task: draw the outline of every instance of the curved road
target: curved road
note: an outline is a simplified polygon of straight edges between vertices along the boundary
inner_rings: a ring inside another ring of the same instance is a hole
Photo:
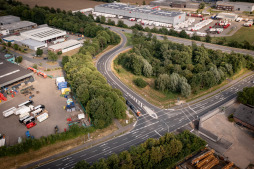
[[[121,44],[106,53],[98,60],[97,65],[98,70],[105,76],[109,84],[114,88],[120,89],[123,93],[125,98],[131,102],[136,107],[141,110],[142,116],[138,118],[137,122],[134,126],[133,130],[125,134],[92,147],[78,152],[38,167],[39,168],[51,169],[62,168],[60,169],[71,168],[80,160],[85,160],[90,163],[97,161],[101,158],[105,158],[114,153],[120,153],[121,151],[129,149],[131,146],[140,144],[149,138],[158,138],[168,132],[174,131],[187,125],[191,122],[197,119],[204,114],[219,107],[230,100],[236,97],[236,93],[243,88],[249,86],[254,86],[251,82],[254,78],[253,74],[245,79],[237,83],[223,91],[211,97],[190,106],[187,104],[180,109],[176,110],[161,109],[152,105],[125,85],[115,76],[111,70],[111,63],[113,59],[117,54],[125,49],[124,47],[127,41],[124,35],[116,29],[112,28],[119,33],[122,38]],[[151,116],[145,111],[144,107],[146,107],[154,111],[159,119],[157,119]]]

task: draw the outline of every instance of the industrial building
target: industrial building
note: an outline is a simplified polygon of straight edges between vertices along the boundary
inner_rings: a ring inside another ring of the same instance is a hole
[[[62,51],[60,52],[64,53],[77,48],[82,47],[82,45],[80,41],[74,40],[69,40],[61,43],[55,44],[57,45],[53,45],[49,47],[48,46],[48,50],[50,50],[54,52],[58,52]]]
[[[20,35],[27,39],[32,39],[37,41],[42,42],[48,43],[55,40],[59,38],[65,37],[66,33],[66,31],[63,31],[61,30],[48,27],[43,27],[35,29],[29,31],[23,32]]]
[[[37,24],[29,21],[18,21],[20,22],[15,22],[13,23],[0,26],[1,30],[5,30],[9,32],[7,33],[10,34],[18,32],[25,30],[31,29],[37,27]]]
[[[185,17],[186,15],[185,13],[177,12],[172,12],[161,10],[152,9],[134,6],[121,3],[106,3],[108,4],[103,4],[95,6],[95,12],[107,13],[131,18],[137,18],[139,19],[153,21],[165,23],[172,24],[173,26],[185,21]]]
[[[239,123],[248,128],[254,131],[254,108],[241,104],[240,104],[235,113],[234,114],[234,121],[237,123]]]
[[[7,36],[2,39],[6,42],[13,42],[13,43],[21,41],[25,39],[24,37],[16,35],[12,35],[14,36]]]
[[[17,83],[22,82],[34,81],[33,76],[34,73],[21,67],[16,64],[9,62],[3,57],[1,57],[0,60],[0,86],[1,88],[6,87],[13,84]]]
[[[192,1],[188,0],[156,0],[151,2],[150,1],[150,5],[155,6],[171,6],[173,8],[191,8],[198,9],[199,7],[199,3],[192,3]]]
[[[39,47],[40,49],[43,48],[47,47],[47,43],[42,42],[31,39],[26,39],[18,42],[14,42],[22,46],[24,46],[30,49],[36,51]]]
[[[16,16],[8,15],[6,16],[1,16],[0,19],[0,25],[3,25],[10,24],[15,22],[19,22],[20,20],[20,18]]]
[[[254,3],[240,2],[230,2],[218,1],[216,4],[216,8],[220,10],[235,11],[246,11],[250,12],[254,11]]]
[[[216,18],[221,19],[233,21],[238,17],[238,15],[233,13],[218,13],[216,17]]]

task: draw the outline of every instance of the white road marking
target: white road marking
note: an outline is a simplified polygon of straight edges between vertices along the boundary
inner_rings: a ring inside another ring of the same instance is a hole
[[[161,137],[161,136],[155,129],[154,131]]]

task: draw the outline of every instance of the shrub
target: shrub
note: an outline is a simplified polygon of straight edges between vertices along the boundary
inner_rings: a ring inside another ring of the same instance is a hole
[[[18,56],[15,60],[16,63],[21,63],[23,59],[23,57],[22,56]]]
[[[36,69],[37,69],[37,64],[34,64],[32,67]]]
[[[143,88],[147,86],[147,82],[145,81],[141,78],[136,78],[134,81],[135,85],[141,88]]]
[[[234,120],[233,117],[233,114],[231,114],[228,116],[228,120],[231,122],[235,121]]]

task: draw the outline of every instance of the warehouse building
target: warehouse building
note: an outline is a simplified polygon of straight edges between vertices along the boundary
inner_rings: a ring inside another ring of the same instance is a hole
[[[235,11],[246,11],[250,12],[254,11],[254,3],[240,2],[228,2],[218,1],[216,4],[216,8],[220,10]]]
[[[18,42],[14,42],[22,46],[24,46],[30,49],[35,51],[39,48],[41,49],[47,47],[47,43],[42,42],[31,39],[26,39]]]
[[[131,5],[129,5],[121,3],[106,3],[108,4],[103,4],[96,6],[95,7],[95,12],[108,13],[116,15],[118,15],[131,18],[138,18],[140,19],[153,21],[171,24],[174,25],[185,21],[185,18],[186,14],[184,13],[176,12],[172,12],[161,10],[152,9],[139,7]]]
[[[231,13],[218,13],[216,17],[216,18],[221,19],[230,20],[228,21],[233,21],[239,16],[237,14]]]
[[[29,21],[18,21],[20,22],[15,22],[13,23],[0,26],[1,30],[5,30],[8,31],[8,34],[16,33],[21,31],[31,29],[37,27],[37,24]]]
[[[0,19],[0,25],[4,25],[9,24],[16,22],[19,22],[20,20],[20,18],[15,16],[9,15],[5,16],[1,16]]]
[[[19,34],[27,39],[32,39],[37,41],[42,42],[48,43],[57,39],[65,37],[66,33],[66,31],[63,31],[61,30],[48,27],[41,27],[36,29],[20,33],[22,34]]]
[[[16,64],[11,63],[7,61],[2,57],[0,59],[0,88],[6,87],[10,85],[23,82],[34,81],[33,76],[33,72],[32,72],[21,67]]]
[[[15,35],[11,36],[7,36],[2,39],[6,42],[10,42],[14,43],[24,40],[25,38],[21,36]]]
[[[254,108],[241,104],[240,105],[234,114],[234,121],[237,123],[239,123],[248,128],[254,131]]]
[[[69,40],[61,43],[55,44],[57,45],[53,45],[49,47],[48,46],[48,50],[50,50],[54,52],[58,52],[62,51],[60,52],[64,53],[74,49],[82,47],[82,45],[80,41],[74,40]]]

